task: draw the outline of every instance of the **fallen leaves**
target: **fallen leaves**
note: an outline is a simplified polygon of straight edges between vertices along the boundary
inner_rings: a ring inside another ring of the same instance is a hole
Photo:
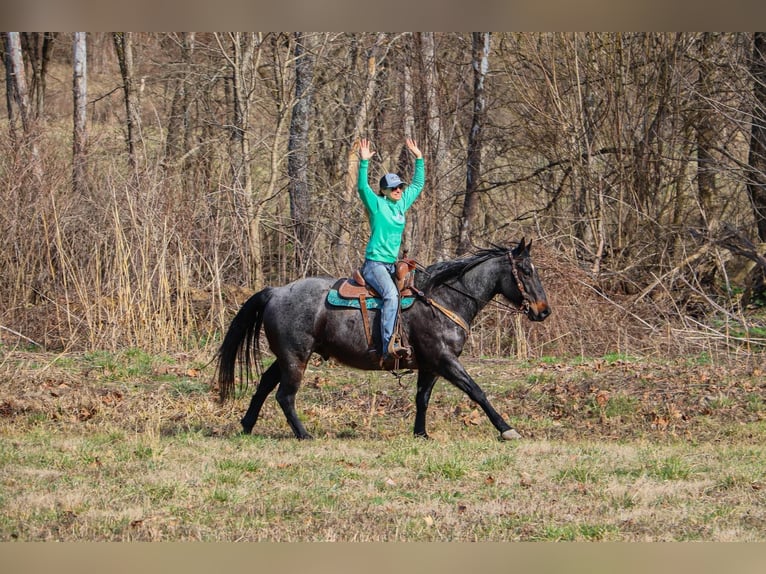
[[[463,424],[467,426],[475,426],[479,425],[483,417],[483,416],[478,409],[474,409],[469,413],[465,414],[462,418]]]
[[[604,390],[600,390],[595,394],[596,401],[599,407],[604,408],[608,402],[611,395],[608,391]]]

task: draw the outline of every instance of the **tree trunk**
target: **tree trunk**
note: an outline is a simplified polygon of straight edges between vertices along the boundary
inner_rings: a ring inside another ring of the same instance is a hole
[[[53,46],[57,33],[55,32],[46,32],[43,37],[43,41],[40,68],[40,83],[38,89],[38,96],[37,100],[38,110],[38,115],[42,117],[44,110],[44,106],[47,83],[47,73]]]
[[[135,169],[137,165],[137,154],[140,137],[140,116],[139,112],[140,106],[135,84],[132,37],[132,32],[117,32],[112,35],[117,55],[123,83],[124,98],[126,110],[126,116],[128,159],[130,167]]]
[[[754,104],[749,154],[749,171],[747,179],[747,189],[754,213],[758,236],[761,242],[766,242],[766,32],[755,32],[754,37],[754,46],[751,64],[751,73],[754,84]]]
[[[415,129],[415,101],[413,83],[413,73],[412,66],[413,58],[409,49],[410,54],[405,61],[401,86],[401,104],[403,112],[402,123],[405,138],[418,139]],[[402,248],[408,252],[407,256],[417,259],[419,257],[418,248],[421,243],[418,239],[422,229],[421,220],[421,210],[416,203],[407,219],[407,223],[404,230]],[[407,147],[403,145],[397,164],[398,173],[405,173],[412,162],[412,156]],[[412,41],[408,44],[412,47]]]
[[[45,32],[24,32],[21,37],[23,49],[26,53],[32,74],[29,86],[31,111],[36,119],[44,119],[44,106],[47,74],[53,43],[57,33]]]
[[[420,33],[420,53],[423,76],[423,87],[425,102],[427,145],[422,147],[429,166],[427,178],[431,181],[428,187],[431,191],[430,203],[431,207],[431,220],[430,224],[431,234],[428,247],[436,261],[450,257],[450,239],[452,239],[452,222],[448,213],[451,202],[450,193],[445,187],[447,173],[449,169],[446,142],[442,131],[441,112],[437,89],[439,82],[436,66],[435,41],[433,32]]]
[[[478,191],[479,179],[481,175],[482,132],[486,105],[484,93],[484,83],[489,65],[488,61],[490,46],[490,32],[473,32],[472,37],[472,61],[474,74],[473,101],[473,115],[471,129],[469,134],[468,145],[466,179],[466,190],[459,230],[459,241],[457,251],[458,256],[468,253],[472,246],[472,225],[475,218],[479,202]]]
[[[75,194],[81,195],[85,193],[87,185],[86,167],[87,147],[87,129],[86,125],[87,111],[87,48],[85,32],[75,32],[73,46],[73,100],[74,104],[73,117],[73,180],[73,190]]]
[[[712,44],[713,40],[712,33],[706,32],[701,35],[699,42],[699,76],[697,84],[697,115],[695,125],[696,132],[697,162],[697,191],[702,223],[707,227],[712,226],[714,217],[713,202],[716,190],[716,179],[712,151],[716,145],[716,135],[714,125],[714,112],[710,103],[713,97],[712,78],[714,69]]]
[[[260,225],[253,208],[254,204],[252,178],[250,168],[249,110],[250,106],[249,91],[245,88],[246,78],[252,70],[254,44],[250,36],[235,32],[232,36],[233,58],[232,74],[233,84],[233,118],[231,130],[231,142],[230,155],[232,162],[234,193],[240,196],[248,222],[249,261],[245,271],[249,284],[259,287],[257,278],[260,274]]]
[[[22,148],[29,150],[32,172],[39,183],[43,176],[36,136],[33,129],[33,120],[31,112],[20,38],[20,34],[16,32],[7,32],[6,37],[7,57],[7,73],[9,77],[8,88],[8,106],[11,137],[16,139],[16,132],[14,124],[14,106],[17,110],[21,121],[23,136],[23,141],[16,143]]]
[[[10,39],[10,33],[3,33],[5,76],[6,84],[6,101],[10,139],[12,143],[16,142],[17,137],[16,130],[16,118],[14,94],[15,90],[14,80],[13,65],[11,58]]]
[[[184,32],[181,41],[181,62],[179,74],[175,81],[175,87],[170,114],[167,124],[167,132],[165,148],[167,163],[172,166],[180,158],[185,157],[191,148],[189,116],[192,64],[192,60],[195,44],[195,32]]]
[[[377,71],[378,65],[388,49],[384,44],[386,33],[380,32],[377,36],[368,56],[367,64],[367,79],[364,94],[359,105],[353,130],[352,141],[356,142],[360,137],[366,136],[368,120],[376,87]],[[341,269],[350,269],[355,265],[359,265],[360,261],[351,261],[349,252],[350,232],[347,222],[340,218],[335,251],[336,265]],[[358,171],[358,158],[352,145],[348,155],[348,167],[343,192],[342,205],[348,205],[355,200]]]
[[[260,234],[262,204],[254,194],[251,169],[251,137],[249,131],[250,110],[253,103],[254,89],[261,50],[259,33],[237,33],[229,33],[232,49],[231,54],[220,44],[220,37],[216,35],[223,54],[228,61],[231,73],[233,93],[229,151],[232,173],[232,188],[236,213],[246,221],[247,252],[245,256],[244,267],[245,280],[253,289],[258,290],[263,286],[262,247]],[[275,168],[273,156],[271,182],[265,196],[269,195],[274,186]]]
[[[293,34],[295,39],[295,102],[293,106],[288,144],[288,161],[289,189],[291,213],[297,241],[295,252],[297,268],[301,277],[312,273],[310,258],[312,235],[310,224],[310,213],[311,201],[308,172],[309,156],[309,120],[311,108],[313,104],[314,40],[312,34],[297,32]]]
[[[31,118],[30,107],[27,84],[20,39],[20,34],[17,32],[7,32],[7,56],[9,64],[9,92],[12,101],[18,111],[22,126],[22,130],[25,135],[29,135],[31,128]],[[11,112],[8,116],[12,116]]]

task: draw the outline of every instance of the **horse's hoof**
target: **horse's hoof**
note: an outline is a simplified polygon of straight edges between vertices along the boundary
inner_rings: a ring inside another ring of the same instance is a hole
[[[501,433],[501,439],[506,441],[515,440],[521,439],[523,437],[514,429],[509,429]]]

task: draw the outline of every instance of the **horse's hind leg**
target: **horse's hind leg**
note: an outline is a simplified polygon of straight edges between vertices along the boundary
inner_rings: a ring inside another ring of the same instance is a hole
[[[264,402],[268,396],[280,382],[281,373],[278,361],[274,362],[263,374],[260,380],[255,393],[253,395],[248,409],[245,415],[240,421],[243,428],[243,434],[250,434],[257,421],[259,414]]]
[[[307,431],[298,417],[295,407],[295,397],[299,388],[302,377],[306,367],[306,362],[303,361],[299,362],[289,362],[283,373],[282,380],[276,394],[276,398],[282,409],[292,430],[298,439],[309,439],[314,438]]]

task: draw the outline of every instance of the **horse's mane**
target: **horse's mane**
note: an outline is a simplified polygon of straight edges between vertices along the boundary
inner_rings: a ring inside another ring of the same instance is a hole
[[[425,274],[425,280],[422,289],[426,292],[453,279],[461,277],[471,269],[476,266],[490,259],[500,256],[506,255],[510,250],[506,247],[492,245],[492,247],[479,250],[473,254],[462,258],[435,263],[427,267]]]

